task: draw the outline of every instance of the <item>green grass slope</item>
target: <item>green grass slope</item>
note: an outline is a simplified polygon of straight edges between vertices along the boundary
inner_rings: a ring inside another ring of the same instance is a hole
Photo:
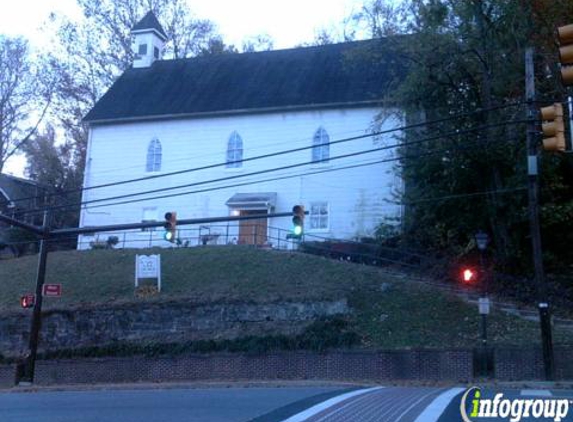
[[[62,283],[63,298],[45,298],[45,309],[119,304],[129,301],[142,302],[153,300],[182,300],[198,303],[237,301],[263,303],[267,302],[328,300],[346,298],[354,312],[348,319],[347,328],[359,336],[362,347],[390,348],[405,347],[472,347],[478,344],[480,318],[475,307],[450,294],[430,286],[408,282],[407,277],[394,278],[373,267],[335,261],[309,255],[236,246],[181,249],[68,251],[49,253],[46,283]],[[17,259],[0,261],[0,311],[18,310],[20,295],[34,290],[37,257],[30,256]],[[490,317],[489,334],[495,344],[529,345],[538,341],[538,324],[494,311]],[[161,253],[163,281],[161,294],[151,299],[136,298],[134,294],[135,257],[138,254]],[[571,332],[556,331],[555,335],[557,342],[571,342]]]

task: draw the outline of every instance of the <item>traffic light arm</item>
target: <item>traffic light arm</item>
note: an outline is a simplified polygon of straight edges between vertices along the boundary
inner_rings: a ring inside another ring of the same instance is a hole
[[[66,236],[84,234],[89,234],[97,232],[106,232],[132,230],[146,228],[155,228],[159,227],[164,228],[165,221],[158,221],[156,222],[142,222],[126,224],[95,226],[80,228],[71,228],[54,230],[50,232],[50,236]],[[192,219],[177,219],[177,225],[189,225],[215,223],[224,222],[248,220],[287,217],[292,217],[292,212],[284,212],[282,213],[276,213],[262,214],[243,216],[229,216],[208,218]],[[308,211],[304,213],[308,215]]]
[[[25,223],[7,216],[0,213],[0,220],[9,224],[15,226],[22,228],[26,230],[34,233],[38,235],[42,235],[45,233],[42,227],[40,227],[33,225]]]

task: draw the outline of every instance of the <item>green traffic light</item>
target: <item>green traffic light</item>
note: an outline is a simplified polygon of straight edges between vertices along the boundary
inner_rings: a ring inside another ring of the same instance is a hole
[[[303,230],[302,226],[297,226],[299,225],[295,226],[294,225],[293,232],[296,236],[298,236],[302,235],[303,231]]]
[[[169,231],[166,231],[164,234],[164,239],[167,241],[171,242],[173,239],[173,233]]]

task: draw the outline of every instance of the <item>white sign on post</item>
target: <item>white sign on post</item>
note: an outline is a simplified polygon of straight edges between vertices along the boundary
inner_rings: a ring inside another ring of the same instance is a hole
[[[160,254],[154,255],[136,255],[135,276],[135,287],[138,287],[139,283],[139,279],[150,278],[157,278],[157,283],[158,291],[161,292],[161,263]]]
[[[478,301],[479,313],[482,315],[486,315],[490,313],[490,302],[489,298],[479,298]]]

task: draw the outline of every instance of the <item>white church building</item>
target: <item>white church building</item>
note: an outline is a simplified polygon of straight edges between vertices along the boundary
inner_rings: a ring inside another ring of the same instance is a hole
[[[89,127],[89,136],[80,222],[81,227],[163,220],[165,212],[176,211],[178,219],[289,212],[295,204],[303,204],[309,213],[305,220],[305,236],[314,239],[340,238],[353,239],[371,235],[383,219],[400,217],[401,207],[395,203],[395,197],[402,187],[396,172],[396,131],[373,136],[372,132],[398,128],[404,124],[398,113],[382,109],[382,100],[389,89],[390,61],[380,61],[380,41],[364,41],[262,52],[216,55],[186,59],[162,60],[166,34],[151,11],[133,29],[135,59],[132,67],[125,71],[85,117]],[[281,218],[178,227],[177,237],[185,245],[236,243],[288,247],[287,237],[292,228],[291,218]],[[163,228],[118,233],[103,233],[79,236],[79,248],[84,249],[114,234],[122,247],[172,246],[163,237]],[[379,117],[383,110],[386,117],[380,126]]]

